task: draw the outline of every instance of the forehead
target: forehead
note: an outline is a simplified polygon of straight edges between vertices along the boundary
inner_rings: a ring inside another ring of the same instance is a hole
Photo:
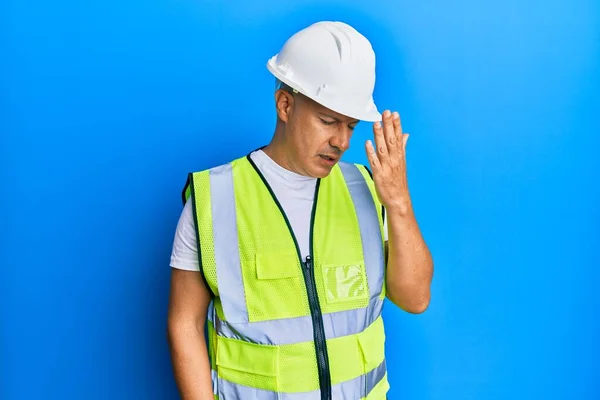
[[[311,108],[313,112],[317,113],[322,116],[325,116],[333,118],[339,121],[348,123],[359,122],[356,118],[353,118],[339,113],[328,108],[305,96],[302,96],[305,103]]]

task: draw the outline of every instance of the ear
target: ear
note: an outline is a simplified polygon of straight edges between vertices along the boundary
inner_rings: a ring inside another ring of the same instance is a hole
[[[275,101],[277,116],[282,122],[287,123],[291,111],[295,100],[291,93],[287,91],[280,89],[275,92]]]

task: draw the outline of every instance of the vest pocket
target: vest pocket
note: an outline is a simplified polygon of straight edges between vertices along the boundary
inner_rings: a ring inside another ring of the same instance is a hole
[[[278,361],[279,355],[277,346],[259,345],[234,339],[220,338],[217,342],[217,352],[216,363],[219,376],[229,382],[235,383],[246,386],[266,390],[277,391],[277,383]]]
[[[266,254],[258,253],[256,256],[256,271],[257,279],[262,280],[276,280],[297,277],[301,275],[301,271],[298,267],[298,256],[295,254]]]
[[[385,360],[385,334],[383,320],[380,316],[375,322],[365,329],[365,331],[357,336],[364,363],[364,371],[366,373],[378,367]]]
[[[273,252],[257,253],[254,259],[243,262],[245,294],[250,322],[255,322],[310,315],[305,287],[299,258],[295,252],[284,252]]]
[[[368,299],[369,295],[369,290],[367,286],[366,271],[363,263],[352,263],[345,265],[340,265],[326,264],[322,266],[322,270],[323,280],[326,298],[327,303],[337,303],[356,300]]]

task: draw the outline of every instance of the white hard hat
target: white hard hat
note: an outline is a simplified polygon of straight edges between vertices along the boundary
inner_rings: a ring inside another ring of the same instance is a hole
[[[268,60],[267,69],[280,81],[327,108],[344,115],[361,120],[373,122],[382,120],[373,99],[373,91],[375,84],[375,55],[370,42],[350,25],[340,22],[323,21],[315,23],[298,32],[288,39],[279,53]]]

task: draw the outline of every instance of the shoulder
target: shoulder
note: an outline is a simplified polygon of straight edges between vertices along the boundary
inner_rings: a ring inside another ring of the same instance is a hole
[[[373,175],[370,169],[365,165],[357,163],[340,162],[339,164],[342,171],[348,184],[352,184],[358,182],[363,185],[363,188],[367,188],[370,192],[376,207],[381,209],[381,216],[384,223],[387,217],[383,206],[379,201],[376,191]],[[352,173],[347,173],[343,171],[352,171]],[[358,170],[360,174],[356,173]],[[386,235],[386,241],[387,239],[387,233]]]
[[[183,204],[185,205],[192,195],[194,191],[195,181],[197,182],[203,179],[209,179],[210,173],[216,173],[243,163],[247,161],[249,155],[245,155],[237,158],[229,162],[204,169],[190,172],[187,175],[182,191],[181,196]]]
[[[187,175],[198,175],[212,172],[213,171],[218,171],[238,164],[247,162],[249,157],[252,153],[246,155],[238,157],[229,161],[225,163],[214,165],[208,168],[203,169],[199,170],[195,170],[191,172]]]
[[[340,168],[346,177],[350,177],[363,178],[368,182],[373,180],[372,172],[370,170],[367,166],[359,163],[356,163],[340,161],[338,164]]]

